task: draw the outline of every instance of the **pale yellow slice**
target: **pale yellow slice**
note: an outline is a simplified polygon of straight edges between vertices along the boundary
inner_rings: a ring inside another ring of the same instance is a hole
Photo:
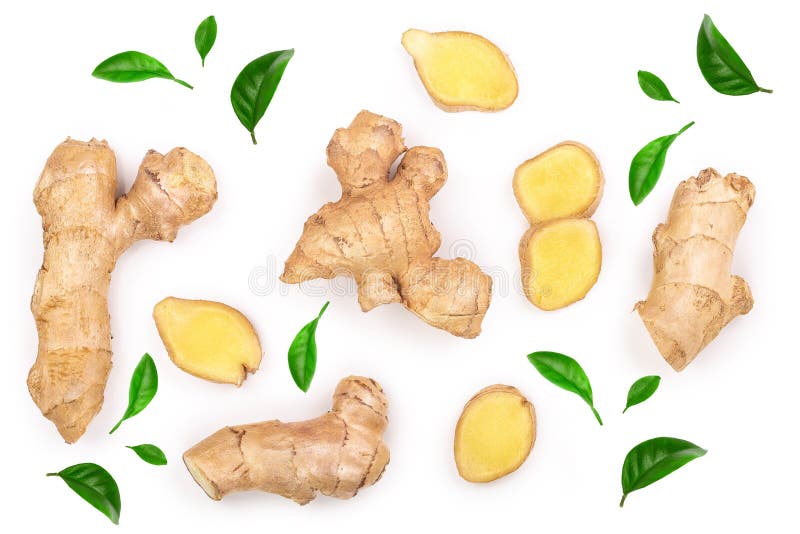
[[[261,361],[262,351],[258,337],[250,321],[236,309],[221,303],[202,300],[190,300],[168,297],[155,306],[153,314],[160,336],[172,361],[181,369],[195,376],[216,382],[241,385],[247,374],[257,371]]]
[[[437,105],[444,110],[453,112],[469,110],[486,111],[498,111],[509,107],[516,99],[518,92],[518,82],[512,65],[504,53],[490,41],[476,34],[457,31],[430,33],[416,29],[410,29],[403,34],[402,44],[413,59],[415,67],[426,90]]]
[[[502,385],[493,385],[481,390],[466,404],[456,427],[454,443],[455,460],[460,476],[469,482],[488,482],[509,474],[519,468],[528,456],[534,444],[536,433],[536,420],[533,405],[514,387]]]

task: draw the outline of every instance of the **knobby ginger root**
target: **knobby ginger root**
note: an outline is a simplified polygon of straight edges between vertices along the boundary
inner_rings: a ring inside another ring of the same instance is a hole
[[[673,198],[666,224],[659,224],[653,234],[654,252],[654,276],[647,300],[638,302],[635,307],[664,359],[677,371],[684,369],[711,340],[736,316],[748,313],[752,308],[753,300],[749,287],[743,279],[729,273],[736,241],[755,196],[755,188],[746,177],[730,174],[724,177],[710,167],[678,185]]]
[[[351,376],[340,381],[334,393],[332,410],[319,418],[302,422],[286,423],[274,421],[222,428],[184,453],[183,459],[192,477],[212,499],[219,500],[230,492],[259,490],[283,496],[305,505],[319,493],[344,500],[355,496],[360,489],[374,484],[381,476],[389,460],[389,449],[381,438],[388,421],[387,416],[388,402],[380,386],[373,379]]]
[[[454,443],[454,456],[460,476],[469,482],[488,482],[509,474],[519,468],[528,456],[534,444],[536,433],[536,421],[534,407],[516,388],[504,385],[492,385],[478,392],[465,406],[456,428]]]
[[[153,313],[159,334],[172,361],[181,369],[191,374],[211,381],[241,385],[247,373],[254,373],[259,367],[263,355],[259,339],[252,325],[244,315],[234,308],[221,303],[202,300],[188,300],[169,297],[156,304]]]
[[[602,196],[604,178],[598,161],[590,149],[580,143],[569,141],[555,146],[517,167],[513,182],[516,199],[532,226],[521,239],[519,251],[524,290],[527,297],[533,304],[544,310],[558,309],[582,299],[597,281],[602,263],[601,243],[595,223],[588,219],[595,211]]]
[[[446,111],[454,112],[470,110],[485,111],[498,111],[509,107],[516,99],[518,92],[518,82],[512,65],[504,53],[493,43],[476,34],[457,31],[430,33],[416,29],[410,29],[403,34],[402,44],[413,59],[415,67],[425,88],[437,106]]]
[[[43,263],[36,280],[31,306],[39,336],[38,356],[28,376],[28,387],[34,400],[44,415],[53,422],[65,440],[71,444],[79,438],[102,405],[105,385],[111,366],[111,338],[107,297],[111,274],[118,257],[134,242],[141,239],[174,240],[180,227],[209,212],[217,197],[215,178],[211,168],[202,158],[183,148],[176,148],[164,155],[150,150],[142,161],[136,180],[127,195],[116,200],[117,183],[115,155],[106,142],[93,139],[89,143],[68,139],[56,148],[48,160],[34,191],[34,202],[42,219],[45,249]]]
[[[281,280],[287,283],[297,283],[318,278],[332,278],[339,275],[351,276],[357,281],[359,302],[364,312],[382,304],[399,302],[429,324],[461,337],[472,338],[477,336],[491,298],[491,278],[472,262],[461,258],[450,260],[432,257],[440,246],[441,236],[429,220],[429,201],[443,185],[447,176],[446,163],[440,150],[428,147],[414,147],[406,152],[393,179],[389,179],[390,168],[397,157],[405,151],[400,124],[390,119],[362,110],[348,128],[336,130],[327,149],[329,165],[335,170],[342,187],[342,198],[334,203],[328,203],[306,221],[302,235],[286,264]]]

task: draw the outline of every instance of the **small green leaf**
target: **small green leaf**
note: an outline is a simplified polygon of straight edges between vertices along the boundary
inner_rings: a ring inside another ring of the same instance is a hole
[[[645,376],[639,379],[632,384],[628,393],[626,406],[623,413],[630,407],[641,403],[650,398],[655,392],[659,386],[661,378],[655,375]]]
[[[203,20],[198,26],[195,33],[195,46],[201,58],[201,63],[204,67],[204,62],[206,57],[211,50],[215,42],[217,34],[217,24],[214,16],[212,15]]]
[[[66,468],[59,472],[47,473],[47,476],[58,476],[75,492],[86,501],[109,518],[114,524],[118,524],[121,510],[121,500],[118,487],[113,477],[102,467],[93,463],[81,463]]]
[[[759,92],[772,93],[772,90],[762,88],[755,81],[750,71],[738,54],[718,30],[709,16],[705,15],[698,34],[697,43],[697,61],[703,77],[713,89],[722,94],[738,96]]]
[[[707,451],[687,441],[669,437],[659,437],[642,442],[629,451],[624,460],[621,479],[623,495],[620,504],[620,508],[624,505],[627,495],[634,491],[641,489],[663,478],[689,462],[706,454]]]
[[[315,334],[318,322],[324,312],[330,303],[326,301],[316,318],[304,326],[298,333],[291,344],[288,353],[288,361],[291,374],[296,384],[302,391],[307,392],[315,372],[317,351],[315,338]]]
[[[676,133],[660,137],[652,141],[639,150],[632,160],[629,172],[629,188],[630,196],[634,204],[638,206],[652,190],[659,179],[663,169],[668,149],[678,136],[692,126],[695,122],[691,122]]]
[[[241,123],[250,133],[253,144],[256,144],[254,129],[266,111],[281,80],[286,67],[294,53],[293,49],[271,52],[254,60],[244,67],[233,84],[230,97],[234,111]]]
[[[158,377],[156,367],[152,358],[149,354],[145,353],[135,369],[130,382],[129,393],[129,404],[123,416],[111,430],[108,434],[112,434],[120,425],[124,421],[140,413],[149,403],[156,394],[158,387]]]
[[[652,99],[659,101],[671,101],[677,103],[681,103],[673,97],[666,85],[659,77],[652,73],[647,71],[639,70],[637,74],[639,86],[646,95]]]
[[[529,360],[544,378],[561,388],[576,394],[584,400],[590,407],[599,424],[603,425],[602,419],[593,404],[593,395],[591,385],[587,376],[578,362],[570,357],[559,353],[547,351],[538,351],[528,355]]]
[[[167,458],[160,448],[151,444],[142,444],[134,446],[125,446],[134,451],[141,459],[150,464],[159,466],[167,464]]]
[[[107,58],[94,69],[92,76],[108,81],[120,83],[138,82],[153,78],[161,78],[174,81],[190,89],[194,88],[185,81],[175,78],[169,70],[159,61],[153,57],[137,51],[126,51]]]

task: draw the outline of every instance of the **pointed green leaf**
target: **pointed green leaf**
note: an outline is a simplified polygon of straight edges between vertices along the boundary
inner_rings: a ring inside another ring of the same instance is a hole
[[[153,57],[137,51],[126,51],[107,58],[94,69],[92,76],[108,81],[120,83],[138,82],[153,78],[161,78],[174,81],[193,90],[191,85],[174,77],[170,71],[159,61]]]
[[[215,42],[217,34],[217,24],[214,16],[212,15],[203,20],[198,26],[195,33],[195,46],[201,58],[201,64],[204,66],[205,59],[212,48]]]
[[[655,375],[645,376],[639,379],[632,384],[629,390],[627,398],[626,406],[623,413],[630,407],[641,403],[650,398],[655,392],[659,386],[661,378]]]
[[[304,326],[298,333],[291,344],[288,353],[288,361],[291,374],[296,384],[302,391],[307,392],[315,372],[317,352],[315,337],[316,328],[319,320],[330,303],[326,301],[316,318]]]
[[[588,377],[578,362],[570,357],[559,353],[547,351],[538,351],[528,355],[529,360],[544,378],[561,388],[576,394],[584,400],[590,407],[599,424],[603,425],[602,419],[593,404],[593,393]]]
[[[697,43],[697,61],[702,74],[710,86],[719,93],[735,96],[751,94],[757,92],[772,93],[772,90],[762,88],[757,84],[750,71],[738,54],[722,34],[718,30],[709,16],[705,15],[698,34]]]
[[[121,510],[121,500],[118,487],[113,477],[102,467],[93,463],[83,463],[68,467],[57,473],[47,473],[47,476],[58,476],[76,493],[86,501],[109,518],[114,524],[118,524]]]
[[[671,94],[665,83],[656,75],[647,71],[639,70],[637,74],[639,86],[646,95],[652,99],[660,101],[672,101],[676,103],[680,103]]]
[[[624,505],[627,495],[634,491],[641,489],[663,478],[689,462],[706,454],[707,451],[687,441],[669,437],[659,437],[642,442],[629,451],[623,463],[621,480],[623,495],[620,504],[620,508]]]
[[[639,150],[632,160],[629,172],[629,193],[634,204],[639,205],[655,186],[663,169],[668,149],[678,136],[692,126],[695,122],[691,122],[676,133],[660,137],[652,141]]]
[[[123,416],[111,430],[108,434],[112,434],[120,425],[124,421],[140,413],[149,403],[156,394],[158,387],[158,376],[154,361],[150,355],[145,353],[135,369],[130,382],[129,393],[129,404]]]
[[[167,465],[167,458],[160,448],[151,444],[139,444],[141,445],[129,446],[125,446],[134,451],[142,460],[153,465]]]

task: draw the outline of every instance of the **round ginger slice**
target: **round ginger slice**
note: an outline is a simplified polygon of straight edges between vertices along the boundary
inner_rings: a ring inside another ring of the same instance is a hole
[[[523,237],[520,248],[520,256],[525,294],[532,303],[543,310],[553,310],[564,307],[582,299],[595,284],[599,276],[602,260],[601,242],[595,223],[589,219],[562,219],[531,228]]]
[[[539,155],[521,164],[516,170],[513,182],[514,193],[520,206],[531,224],[567,217],[579,218],[590,217],[596,209],[601,199],[604,181],[602,171],[598,160],[589,148],[575,141],[567,141],[551,148]]]
[[[490,41],[476,34],[458,31],[431,33],[416,29],[410,29],[403,34],[401,43],[413,58],[415,67],[425,88],[437,106],[448,112],[471,111],[498,111],[509,107],[516,99],[518,92],[518,82],[512,65],[504,53]]]
[[[262,352],[258,336],[249,320],[239,311],[222,303],[202,300],[190,300],[168,297],[155,306],[153,314],[159,334],[172,361],[181,369],[195,376],[215,382],[241,385],[248,373],[254,373],[260,365]]]
[[[502,477],[518,469],[527,458],[534,444],[536,433],[536,421],[534,407],[516,388],[504,385],[493,385],[481,390],[465,405],[455,431],[454,448],[455,461],[460,476],[469,482],[489,482]]]

